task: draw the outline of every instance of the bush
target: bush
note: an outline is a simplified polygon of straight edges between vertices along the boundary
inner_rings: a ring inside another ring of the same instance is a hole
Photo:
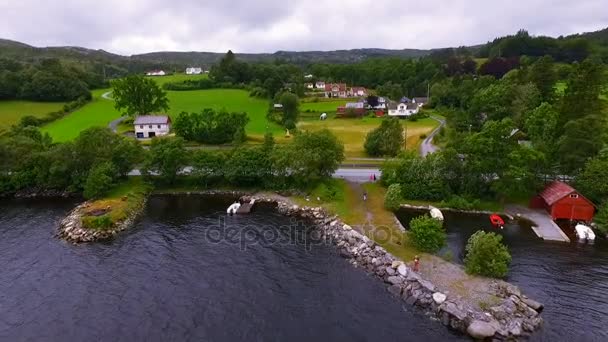
[[[85,228],[96,229],[107,229],[112,227],[113,223],[111,219],[108,215],[103,215],[101,216],[86,216],[81,219],[82,224]]]
[[[84,186],[84,190],[83,195],[88,199],[101,197],[107,193],[113,185],[113,181],[117,173],[116,169],[113,164],[109,162],[105,162],[94,167],[90,171]]]
[[[364,146],[367,154],[371,156],[389,156],[394,157],[400,152],[404,143],[403,128],[398,119],[385,119],[380,126],[367,134]]]
[[[325,182],[320,184],[316,191],[321,199],[325,201],[332,201],[340,199],[343,197],[342,190],[339,185],[334,182]]]
[[[511,257],[507,248],[502,242],[502,236],[491,232],[487,233],[483,231],[479,231],[471,236],[466,247],[465,268],[468,273],[491,277],[501,278],[507,275]]]
[[[387,210],[395,211],[399,209],[402,200],[401,185],[399,184],[393,184],[388,187],[385,197],[384,205]]]
[[[474,200],[470,201],[463,197],[454,195],[447,200],[443,200],[439,205],[440,207],[456,209],[461,210],[472,210],[480,208],[480,200]]]
[[[414,218],[410,223],[409,235],[413,243],[419,250],[427,252],[436,252],[444,246],[446,241],[446,234],[443,228],[443,224],[441,221],[434,219],[427,215]]]
[[[594,221],[597,225],[596,229],[603,234],[606,235],[608,234],[608,203],[603,205],[602,205],[598,211],[594,219]]]

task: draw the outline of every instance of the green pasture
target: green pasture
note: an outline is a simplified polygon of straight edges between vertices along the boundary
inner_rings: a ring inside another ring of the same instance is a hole
[[[51,112],[60,111],[65,104],[61,102],[38,102],[15,100],[11,100],[9,101],[0,101],[0,131],[8,129],[13,125],[18,123],[22,117],[30,115],[40,118]]]

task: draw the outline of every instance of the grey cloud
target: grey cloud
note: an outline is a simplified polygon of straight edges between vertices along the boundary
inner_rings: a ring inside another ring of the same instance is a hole
[[[526,27],[532,34],[559,35],[599,29],[608,25],[608,13],[605,0],[581,0],[576,2],[561,0],[486,1],[482,0],[415,0],[351,0],[347,1],[295,0],[228,0],[222,1],[164,0],[48,0],[44,2],[33,0],[0,0],[0,37],[22,41],[39,46],[56,45],[76,45],[128,54],[162,50],[176,50],[223,51],[230,49],[241,52],[272,52],[278,50],[322,50],[370,47],[393,48],[428,48],[478,44]]]

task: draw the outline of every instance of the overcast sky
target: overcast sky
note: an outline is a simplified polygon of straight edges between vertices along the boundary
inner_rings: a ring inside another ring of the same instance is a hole
[[[156,51],[208,51],[223,52],[229,49],[239,52],[273,52],[279,50],[327,50],[361,48],[433,48],[477,44],[526,28],[531,34],[556,36],[601,29],[608,26],[608,0],[340,0],[66,0],[0,0],[0,38],[12,39],[37,46],[73,45],[105,50],[126,55]]]

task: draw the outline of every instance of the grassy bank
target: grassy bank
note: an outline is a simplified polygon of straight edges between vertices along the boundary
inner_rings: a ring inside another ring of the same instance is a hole
[[[126,219],[136,211],[141,209],[141,208],[152,189],[150,185],[143,181],[142,177],[131,177],[126,181],[118,185],[103,198],[91,202],[82,218],[82,222],[84,227],[92,229],[108,229],[113,227]]]
[[[43,118],[49,113],[58,111],[62,109],[65,103],[61,102],[39,102],[15,100],[16,101],[0,101],[0,131],[7,130],[13,125],[17,124],[24,117],[30,115],[39,118]]]

